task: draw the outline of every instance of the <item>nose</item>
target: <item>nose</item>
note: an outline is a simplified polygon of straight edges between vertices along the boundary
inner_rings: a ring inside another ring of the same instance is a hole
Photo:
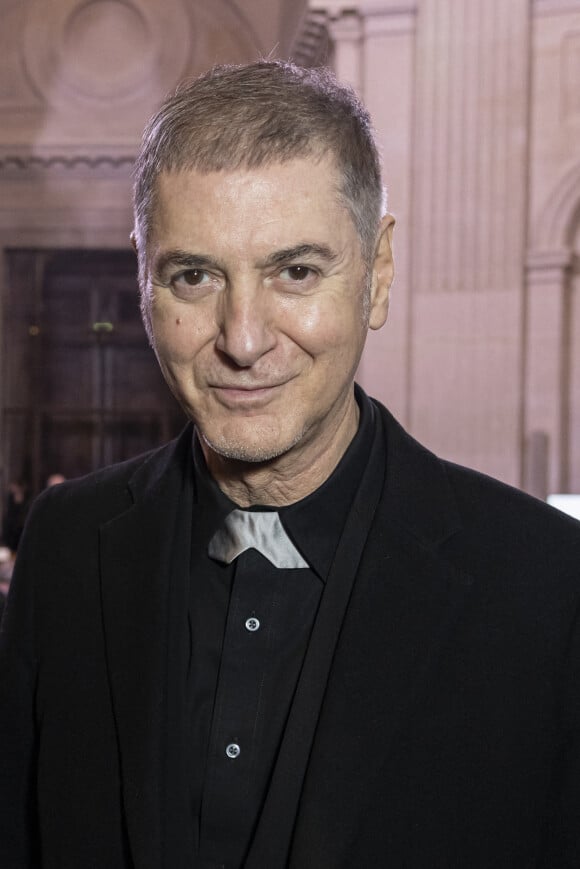
[[[248,368],[275,346],[275,335],[271,318],[271,306],[268,301],[267,292],[264,288],[240,284],[228,287],[222,296],[218,318],[219,333],[216,342],[217,348],[226,355],[239,367]]]

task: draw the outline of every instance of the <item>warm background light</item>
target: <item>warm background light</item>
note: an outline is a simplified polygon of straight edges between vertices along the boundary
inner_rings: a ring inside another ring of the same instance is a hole
[[[325,62],[359,91],[373,114],[383,155],[390,207],[398,221],[395,246],[397,269],[389,322],[382,332],[372,335],[358,375],[364,386],[389,406],[414,435],[443,456],[476,467],[545,498],[549,492],[580,492],[580,0],[310,0],[92,0],[0,0],[0,327],[3,333],[0,378],[0,489],[23,477],[37,490],[50,472],[76,474],[157,442],[180,425],[179,412],[167,404],[139,326],[130,233],[131,168],[143,123],[166,93],[183,77],[195,75],[217,61],[242,62],[261,56],[292,57],[307,65]],[[93,330],[93,323],[111,323],[113,331]]]

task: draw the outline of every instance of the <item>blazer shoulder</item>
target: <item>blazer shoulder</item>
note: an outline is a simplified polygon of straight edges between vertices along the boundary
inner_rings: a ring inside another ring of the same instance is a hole
[[[505,596],[507,588],[519,593],[527,608],[539,601],[539,608],[547,615],[566,601],[574,606],[580,605],[580,522],[549,505],[516,488],[478,472],[449,462],[443,462],[454,495],[461,520],[461,531],[447,543],[444,551],[447,558],[462,565],[474,576],[485,579],[486,587],[499,587]]]
[[[457,500],[461,514],[473,521],[485,521],[490,528],[506,525],[510,527],[516,525],[520,528],[524,525],[533,532],[539,531],[542,535],[553,534],[576,541],[580,545],[580,522],[541,500],[515,487],[477,471],[445,460],[441,460]]]
[[[387,487],[393,515],[410,527],[422,529],[422,537],[441,547],[439,551],[466,571],[500,575],[524,574],[548,577],[567,576],[580,586],[580,522],[525,492],[480,472],[440,458],[411,437],[385,408],[376,402],[385,430],[387,457]]]
[[[99,524],[130,507],[141,490],[153,485],[173,468],[182,466],[183,456],[191,444],[192,426],[188,425],[177,438],[159,447],[122,462],[101,468],[84,476],[68,480],[41,493],[34,502],[31,512],[32,519],[39,514],[44,516],[49,512],[59,517],[61,522],[66,517],[82,516],[85,520]]]

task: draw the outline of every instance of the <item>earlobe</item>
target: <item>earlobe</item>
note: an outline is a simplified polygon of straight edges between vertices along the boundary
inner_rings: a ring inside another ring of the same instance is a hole
[[[394,276],[394,265],[392,249],[392,239],[395,220],[392,215],[387,214],[382,218],[372,272],[369,323],[369,328],[376,330],[382,327],[386,321],[388,314],[390,289]]]

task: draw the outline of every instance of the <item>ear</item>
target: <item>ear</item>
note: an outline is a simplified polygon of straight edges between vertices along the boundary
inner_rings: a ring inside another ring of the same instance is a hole
[[[137,251],[137,242],[136,233],[134,229],[130,234],[130,241],[132,246],[135,251],[136,253]]]
[[[370,299],[369,328],[376,330],[381,328],[386,321],[388,313],[390,288],[394,277],[394,264],[392,250],[392,239],[395,220],[392,215],[386,214],[381,221],[380,230],[377,242],[371,276]]]

